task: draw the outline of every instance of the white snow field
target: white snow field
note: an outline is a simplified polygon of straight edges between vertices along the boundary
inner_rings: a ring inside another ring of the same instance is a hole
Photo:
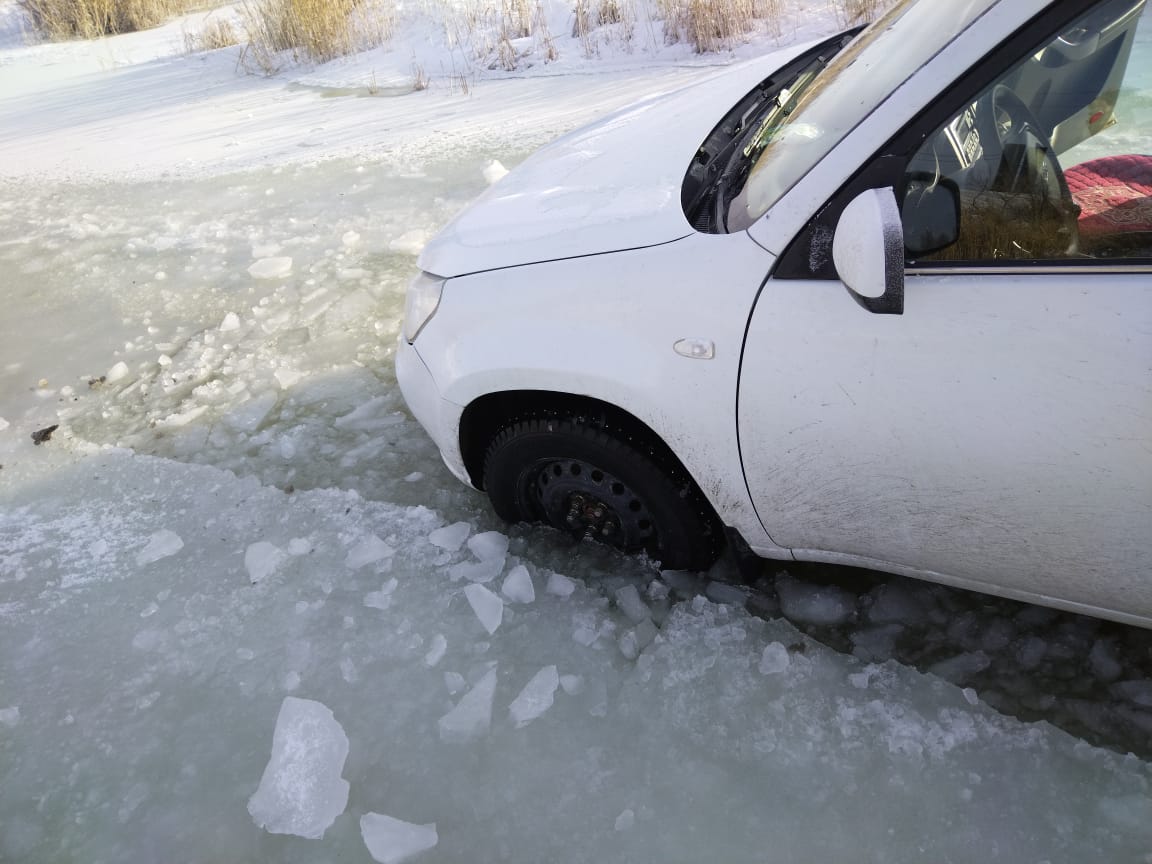
[[[452,213],[549,137],[634,98],[708,73],[669,66],[683,55],[634,58],[611,73],[478,81],[467,94],[446,88],[368,99],[241,75],[227,54],[179,55],[179,26],[98,43],[23,46],[11,2],[0,4],[0,714],[0,862],[652,862],[1111,862],[1152,863],[1152,764],[1090,744],[1045,721],[1025,722],[994,710],[984,690],[946,682],[1001,669],[987,693],[1017,691],[1032,717],[1075,718],[1113,747],[1152,736],[1152,652],[1145,632],[890,579],[853,591],[773,567],[758,593],[719,583],[731,561],[709,575],[658,572],[648,561],[570,545],[550,532],[499,524],[482,498],[451,479],[397,392],[390,358],[417,250]],[[930,675],[895,660],[910,637],[923,646]],[[828,629],[841,654],[779,617],[781,607],[802,626]],[[812,27],[831,26],[824,6],[812,5]],[[341,65],[308,72],[335,86]]]

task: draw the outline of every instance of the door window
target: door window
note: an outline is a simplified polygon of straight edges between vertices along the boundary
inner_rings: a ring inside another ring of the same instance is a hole
[[[1041,43],[932,134],[909,161],[902,185],[902,213],[908,262],[996,262],[1152,258],[1152,35],[1144,0],[1109,0],[1097,4],[1054,38]]]

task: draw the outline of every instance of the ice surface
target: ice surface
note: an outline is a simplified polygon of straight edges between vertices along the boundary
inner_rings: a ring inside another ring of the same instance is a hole
[[[458,743],[470,741],[486,735],[490,729],[493,701],[497,679],[497,668],[492,668],[479,680],[449,713],[441,717],[438,723],[440,738],[445,741]]]
[[[509,538],[500,532],[489,531],[476,534],[469,538],[467,542],[468,547],[480,561],[503,561],[508,550]]]
[[[765,646],[762,652],[758,667],[759,672],[764,675],[772,675],[787,671],[790,661],[786,646],[778,642],[773,642]]]
[[[428,539],[432,544],[448,551],[456,551],[462,546],[472,531],[471,524],[461,521],[435,530],[430,533]]]
[[[349,740],[327,706],[313,700],[287,697],[282,702],[274,731],[271,756],[257,790],[248,803],[248,810],[256,824],[271,833],[290,834],[313,839],[321,838],[347,805],[350,784],[341,777],[349,748]]]
[[[152,534],[146,546],[137,553],[136,558],[137,565],[141,566],[153,563],[176,554],[183,548],[184,543],[181,537],[173,531],[168,529],[163,529]]]
[[[244,557],[244,564],[251,582],[256,583],[261,581],[276,571],[287,557],[284,551],[268,541],[258,541],[247,547]]]
[[[560,682],[556,665],[550,665],[539,670],[520,692],[509,706],[509,714],[516,728],[522,728],[541,716],[551,708],[554,702],[554,694]]]
[[[546,586],[546,593],[565,598],[570,596],[574,592],[576,585],[574,581],[568,577],[557,573],[552,573],[549,577]]]
[[[509,600],[516,603],[527,604],[535,601],[535,592],[533,583],[527,567],[521,564],[512,568],[504,579],[500,592]]]
[[[464,593],[477,618],[489,635],[494,634],[501,624],[504,608],[504,604],[500,597],[482,585],[478,584],[470,584],[464,588]]]
[[[390,816],[370,812],[361,817],[360,826],[364,843],[373,859],[381,864],[401,864],[436,846],[439,840],[435,823],[421,825],[405,822]]]
[[[0,724],[11,728],[16,726],[20,721],[20,710],[18,706],[14,706],[0,709]]]
[[[284,278],[291,273],[293,265],[293,258],[285,256],[261,258],[248,267],[248,274],[257,279],[273,279]]]
[[[362,539],[350,548],[345,559],[345,565],[352,569],[358,569],[364,566],[390,557],[395,554],[395,549],[374,534]]]

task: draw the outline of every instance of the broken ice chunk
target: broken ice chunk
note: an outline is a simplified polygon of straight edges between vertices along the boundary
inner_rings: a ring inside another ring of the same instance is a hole
[[[345,565],[351,569],[357,569],[368,564],[373,563],[395,554],[395,550],[377,536],[369,535],[350,549],[345,559]]]
[[[442,634],[437,634],[433,639],[429,650],[424,657],[424,664],[430,668],[434,668],[442,659],[445,655],[447,648],[447,642],[446,637]]]
[[[581,675],[570,674],[560,676],[559,683],[564,692],[569,695],[577,695],[584,690],[584,679]]]
[[[527,568],[523,565],[517,565],[509,573],[504,580],[501,591],[510,601],[525,604],[534,602],[535,598],[534,586]]]
[[[516,728],[522,728],[545,713],[554,704],[554,694],[560,683],[556,665],[550,665],[539,670],[520,692],[509,707],[509,714]]]
[[[493,697],[497,680],[496,668],[491,668],[449,713],[439,719],[439,733],[442,740],[450,742],[465,742],[486,734],[490,730]]]
[[[350,786],[341,776],[349,748],[348,738],[330,710],[319,702],[287,696],[282,703],[274,731],[271,755],[257,790],[248,803],[248,810],[256,824],[270,833],[295,835],[318,840],[346,808]]]
[[[616,590],[614,594],[617,605],[621,610],[634,624],[638,624],[642,621],[651,617],[651,613],[648,607],[640,597],[637,588],[633,585],[626,585]]]
[[[379,591],[369,592],[365,597],[363,602],[365,606],[382,610],[386,610],[390,608],[392,601],[392,595],[395,591],[398,585],[398,580],[394,577],[385,582]]]
[[[129,375],[129,369],[125,362],[121,361],[115,364],[106,372],[104,377],[107,382],[114,383],[124,379]]]
[[[509,538],[499,532],[490,531],[477,534],[468,539],[467,546],[480,561],[503,560],[507,553],[509,542]]]
[[[552,573],[549,578],[546,587],[547,593],[557,596],[566,598],[572,594],[576,586],[574,581],[568,577],[557,573]]]
[[[633,809],[624,809],[615,820],[615,831],[624,831],[633,827],[635,822],[635,815]]]
[[[360,822],[362,837],[367,848],[373,859],[381,864],[401,864],[419,854],[436,846],[439,841],[435,823],[421,825],[410,823],[385,815],[370,812],[362,816]]]
[[[18,706],[0,709],[0,724],[11,728],[17,726],[20,721],[20,710]]]
[[[483,170],[482,174],[486,182],[491,185],[497,182],[509,173],[508,169],[498,160],[492,160]]]
[[[634,628],[625,632],[618,641],[618,645],[623,655],[630,660],[635,660],[647,645],[651,643],[657,634],[656,627],[650,619],[646,619]]]
[[[240,329],[240,320],[236,313],[230,311],[226,314],[218,328],[222,332],[228,332]]]
[[[491,581],[499,575],[504,565],[504,557],[495,560],[472,562],[461,562],[451,566],[449,570],[449,576],[452,581],[465,580],[476,583],[486,583]]]
[[[276,571],[286,557],[284,552],[272,543],[265,541],[259,541],[248,546],[245,553],[244,562],[250,581],[254,584],[259,582]]]
[[[282,278],[290,274],[292,270],[293,258],[285,256],[276,257],[260,258],[247,269],[251,277],[259,279],[267,279]]]
[[[495,594],[480,584],[470,584],[464,590],[465,595],[478,619],[489,635],[493,635],[500,625],[503,617],[503,601]]]
[[[785,671],[790,666],[790,659],[786,646],[778,642],[772,642],[763,649],[758,668],[760,673],[764,675],[777,674]]]
[[[169,529],[163,529],[152,534],[147,545],[136,554],[136,563],[141,566],[152,563],[175,554],[185,545],[179,535]]]
[[[438,547],[450,551],[456,551],[462,546],[471,532],[471,525],[466,522],[457,522],[451,525],[436,529],[428,535],[429,542]]]
[[[784,615],[790,619],[817,625],[835,625],[844,623],[855,615],[856,596],[839,587],[828,585],[814,585],[790,578],[777,580],[776,589]]]

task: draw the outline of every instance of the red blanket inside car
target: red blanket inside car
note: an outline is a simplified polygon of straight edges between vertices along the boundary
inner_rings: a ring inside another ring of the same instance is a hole
[[[1065,174],[1072,197],[1082,210],[1079,220],[1080,237],[1088,238],[1104,234],[1111,235],[1139,232],[1152,232],[1152,155],[1120,155],[1092,160],[1069,168]]]

